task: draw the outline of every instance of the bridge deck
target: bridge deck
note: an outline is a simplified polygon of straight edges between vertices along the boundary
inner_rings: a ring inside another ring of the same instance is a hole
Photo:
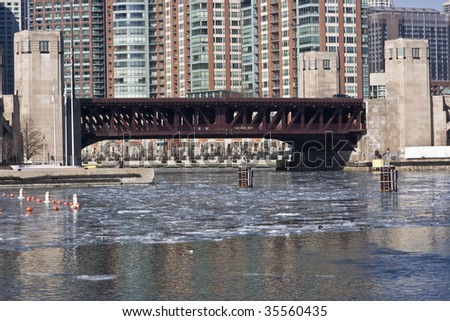
[[[152,98],[148,99],[80,99],[82,145],[86,146],[97,141],[107,139],[122,139],[124,134],[132,138],[258,138],[269,137],[286,141],[314,139],[330,132],[340,138],[345,137],[354,142],[366,132],[364,103],[362,99],[309,99],[287,98]]]

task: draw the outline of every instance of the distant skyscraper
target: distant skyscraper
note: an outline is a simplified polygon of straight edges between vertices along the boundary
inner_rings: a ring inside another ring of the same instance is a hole
[[[16,19],[19,25],[19,29],[22,30],[26,30],[28,27],[28,10],[27,8],[28,4],[28,0],[0,0],[0,7],[4,7],[8,9],[11,13],[12,12]]]
[[[166,37],[163,36],[162,43],[158,40],[158,36],[156,36],[157,43],[163,51],[161,56],[159,52],[155,53],[157,58],[162,56],[163,60],[157,59],[152,62],[152,67],[157,72],[165,73],[163,86],[166,97],[185,97],[191,88],[190,79],[190,70],[191,62],[195,61],[190,59],[191,46],[190,37],[191,33],[190,26],[190,13],[191,1],[185,0],[177,2],[175,0],[173,6],[165,4],[161,11],[162,29],[159,31],[155,31],[157,34],[165,32]],[[198,18],[197,13],[192,18],[197,21],[193,25],[196,29],[201,27],[205,22],[199,21],[207,16],[199,16]],[[191,5],[195,11],[200,4]],[[196,44],[202,39],[195,39],[193,43]],[[195,62],[201,59],[196,55]],[[206,75],[208,68],[203,68]],[[163,70],[159,71],[161,65],[163,66]],[[208,51],[202,53],[207,56]],[[196,86],[200,80],[196,79]],[[156,20],[156,26],[158,26],[158,20]],[[205,43],[207,46],[208,39]],[[207,37],[207,33],[203,36]]]
[[[105,23],[104,28],[106,35],[105,57],[106,61],[106,98],[134,98],[157,97],[164,95],[164,46],[163,10],[164,0],[149,1],[139,0],[127,2],[116,0],[105,0]]]
[[[242,63],[243,91],[245,95],[251,96],[274,97],[291,97],[303,94],[299,66],[300,53],[311,51],[336,52],[339,57],[339,92],[358,97],[368,97],[368,65],[367,6],[365,1],[357,0],[344,3],[326,0],[308,0],[296,2],[247,0],[242,2]]]
[[[75,86],[75,93],[77,98],[99,97],[106,97],[105,80],[105,30],[104,17],[106,16],[104,0],[63,0],[49,0],[45,2],[30,2],[30,30],[49,30],[63,31],[64,39],[64,82],[71,84],[71,62],[73,58]],[[73,47],[73,55],[71,52],[71,47]]]
[[[2,96],[3,92],[3,60],[3,49],[0,45],[0,96]],[[1,162],[1,157],[0,160]]]
[[[243,91],[246,96],[275,97],[293,97],[297,95],[297,75],[296,71],[297,63],[296,56],[297,52],[296,35],[296,8],[294,2],[283,1],[279,0],[267,1],[248,0],[241,1],[242,19],[242,79]]]
[[[443,12],[446,13],[450,13],[450,0],[448,2],[443,4]]]
[[[260,61],[260,57],[258,37],[258,0],[247,0],[245,1],[241,1],[242,19],[241,23],[242,27],[242,75],[243,95],[250,97],[260,97],[260,83],[259,79]]]
[[[149,65],[151,60],[149,56],[149,27],[150,22],[149,17],[149,8],[147,0],[134,0],[132,3],[119,1],[107,0],[107,5],[112,7],[112,11],[107,13],[112,15],[112,48],[107,47],[108,56],[111,52],[114,56],[113,77],[114,81],[113,86],[114,97],[121,98],[142,98],[150,96],[149,87],[149,80],[150,70]]]
[[[369,0],[368,2],[368,6],[371,7],[394,7],[394,1],[392,0]]]
[[[25,0],[0,0],[0,46],[2,46],[4,51],[4,57],[3,94],[13,94],[14,90],[14,51],[13,47],[14,39],[14,33],[27,28],[27,8]]]
[[[370,43],[370,72],[379,72],[385,69],[385,41],[399,38],[412,39],[427,39],[429,43],[430,74],[431,80],[450,80],[449,63],[449,43],[450,31],[449,26],[450,16],[433,9],[409,8],[371,8],[369,17]]]
[[[149,30],[149,52],[151,53],[150,58],[150,74],[149,83],[150,97],[160,97],[164,95],[164,52],[164,22],[163,18],[164,8],[164,0],[156,0],[149,3],[150,10],[149,17],[150,21]],[[188,7],[188,1],[183,1],[184,7]],[[188,28],[183,30],[187,33]],[[185,52],[188,52],[187,48]]]
[[[339,83],[340,93],[356,97],[368,97],[369,91],[368,66],[368,34],[367,36],[368,20],[367,2],[359,0],[347,1],[311,0],[299,1],[297,12],[297,40],[299,52],[312,51],[320,51],[337,52],[339,55],[339,72],[340,70]]]
[[[70,84],[71,58],[71,43],[73,48],[75,87],[76,97],[183,97],[206,91],[230,91],[242,93],[247,96],[272,97],[293,97],[298,95],[299,82],[298,57],[301,52],[318,51],[338,53],[339,92],[358,97],[368,97],[368,69],[367,2],[362,0],[333,1],[329,0],[306,0],[300,1],[268,0],[135,0],[131,1],[115,0],[48,0],[47,2],[30,2],[30,30],[61,30],[64,34],[64,73],[66,82]]]

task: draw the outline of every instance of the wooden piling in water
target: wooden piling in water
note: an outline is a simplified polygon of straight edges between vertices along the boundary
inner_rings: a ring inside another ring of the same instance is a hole
[[[398,170],[395,169],[395,166],[389,165],[387,166],[382,166],[380,169],[380,187],[382,192],[396,192],[397,190]]]
[[[238,171],[238,175],[239,187],[242,188],[246,188],[253,187],[253,170],[250,168],[246,166],[239,166]]]

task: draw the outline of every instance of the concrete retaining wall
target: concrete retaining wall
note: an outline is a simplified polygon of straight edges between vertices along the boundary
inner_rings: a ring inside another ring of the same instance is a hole
[[[70,168],[56,168],[50,169],[46,168],[31,170],[22,170],[18,171],[12,170],[4,170],[0,171],[0,185],[9,185],[13,186],[30,184],[44,186],[89,186],[112,185],[139,184],[152,184],[155,176],[154,169],[150,168],[96,169]]]

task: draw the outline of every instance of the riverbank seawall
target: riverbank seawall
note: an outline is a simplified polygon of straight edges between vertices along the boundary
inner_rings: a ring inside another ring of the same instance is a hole
[[[418,159],[416,160],[411,160],[392,161],[388,164],[394,166],[400,171],[450,171],[450,160],[446,159]],[[378,171],[379,169],[370,162],[365,162],[361,163],[351,163],[344,167],[343,170],[348,171]]]
[[[42,186],[93,186],[116,185],[125,185],[152,184],[154,181],[155,173],[153,168],[119,168],[107,169],[99,168],[87,169],[80,167],[56,167],[52,168],[34,168],[15,170],[0,170],[0,186],[11,186],[32,185],[37,187]]]

